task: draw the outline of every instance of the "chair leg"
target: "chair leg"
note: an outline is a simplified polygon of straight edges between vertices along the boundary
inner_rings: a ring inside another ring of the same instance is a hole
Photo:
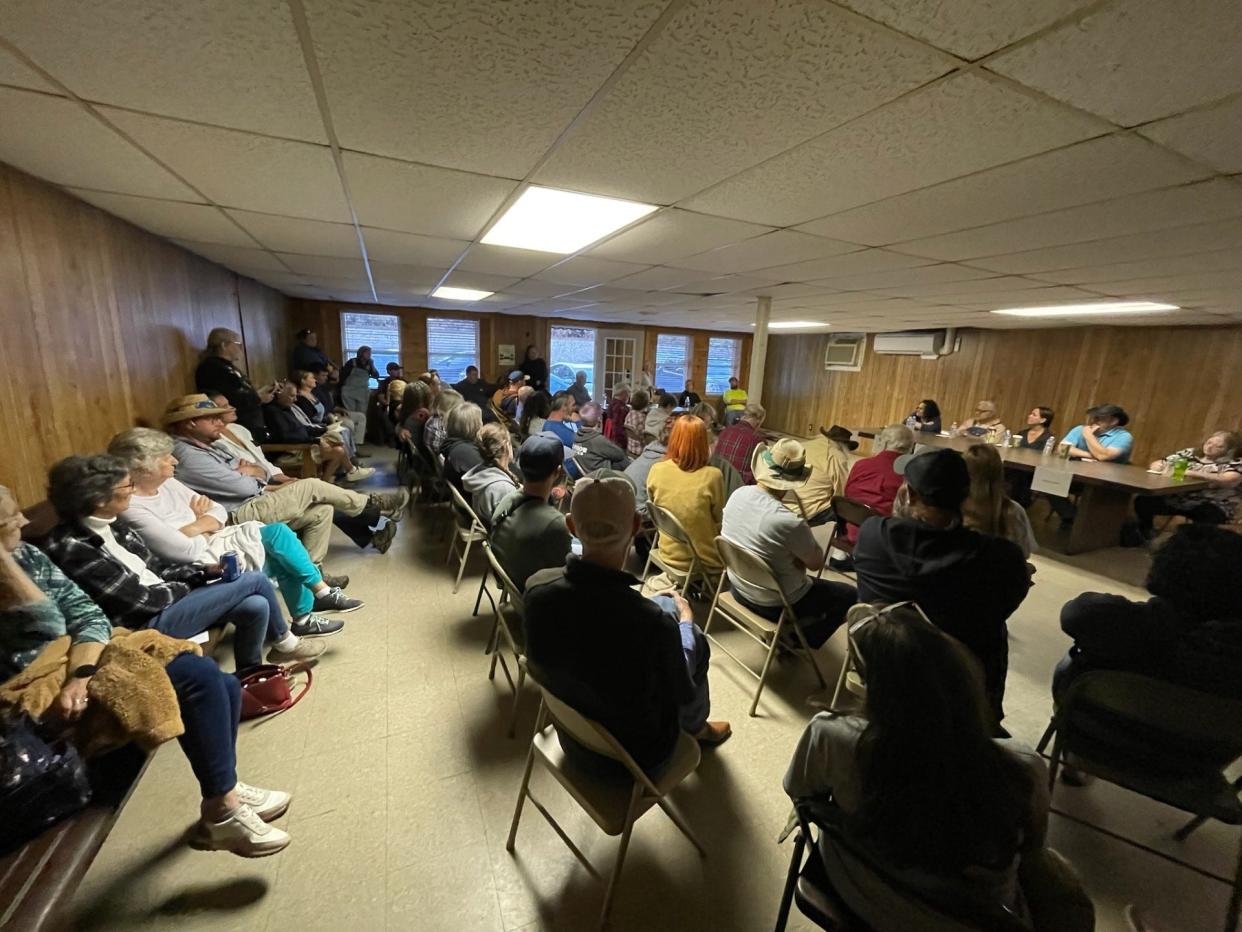
[[[853,661],[852,654],[847,644],[847,652],[842,664],[841,669],[834,690],[830,704],[831,708],[836,709],[841,695],[846,683],[849,674],[853,667]]]
[[[1037,745],[1036,749],[1037,753],[1043,753],[1044,749],[1053,736],[1056,730],[1055,715],[1050,721],[1048,726]]]
[[[1207,817],[1200,815],[1193,818],[1174,833],[1173,838],[1177,841],[1182,842],[1207,821]]]
[[[671,806],[664,797],[658,800],[659,806],[671,820],[694,846],[701,857],[706,858],[707,853],[695,834],[684,820]]]
[[[825,689],[828,686],[819,666],[815,652],[810,646],[806,639],[803,631],[795,618],[791,623],[795,631],[795,634],[815,671],[821,689]]]
[[[464,543],[464,549],[461,556],[461,560],[452,592],[454,595],[459,589],[461,580],[464,574],[464,570],[468,561],[469,555],[473,541],[473,527],[470,531]]]
[[[476,596],[476,600],[472,614],[472,617],[477,617],[481,605],[481,601],[485,591],[489,573],[486,568],[481,578],[478,592]],[[490,593],[488,593],[489,601],[491,601]]]
[[[1231,897],[1227,910],[1225,928],[1226,932],[1237,932],[1238,926],[1240,906],[1242,906],[1242,842],[1240,842],[1238,859]]]
[[[780,634],[783,628],[783,624],[778,624],[777,628],[773,633],[771,643],[761,671],[759,676],[759,680],[748,715],[752,717],[756,715],[757,706],[766,682],[766,677],[778,646]]]
[[[642,787],[636,782],[632,791],[623,831],[621,836],[615,864],[608,884],[602,909],[599,929],[606,929],[615,892],[623,866],[635,819],[635,810],[642,793]]]
[[[1052,752],[1049,764],[1049,792],[1050,796],[1054,791],[1062,757],[1061,736],[1058,731],[1054,739]]]
[[[532,773],[535,755],[533,736],[528,752],[527,759],[509,835],[506,844],[506,850],[512,853],[515,847],[515,839],[524,803],[528,793],[529,784]],[[536,733],[539,731],[537,722]],[[542,710],[539,718],[542,719]]]
[[[507,735],[510,739],[515,737],[518,712],[521,699],[521,693],[525,677],[525,667],[519,663],[518,668],[518,675],[514,693],[509,725]]]
[[[802,856],[806,843],[806,841],[800,830],[795,836],[794,847],[780,904],[774,932],[785,932],[795,887],[801,866]]]

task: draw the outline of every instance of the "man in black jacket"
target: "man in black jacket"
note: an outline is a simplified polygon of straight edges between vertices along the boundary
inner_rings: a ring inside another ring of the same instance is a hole
[[[629,463],[629,459],[625,451],[604,436],[600,427],[602,415],[599,405],[591,401],[579,410],[579,428],[572,445],[574,456],[584,474],[588,474],[602,468],[608,468],[623,471]]]
[[[982,663],[987,693],[998,723],[1003,717],[1002,704],[1008,660],[1007,619],[1024,600],[1030,585],[1025,559],[1017,545],[1005,539],[979,533],[962,525],[960,511],[971,481],[963,457],[955,450],[937,449],[918,455],[905,455],[896,459],[893,469],[904,477],[910,504],[910,517],[872,517],[861,525],[853,554],[860,602],[890,604],[906,600],[915,601],[934,624],[963,643]]]
[[[341,473],[346,481],[355,482],[370,477],[376,471],[371,468],[358,468],[351,463],[346,448],[340,443],[324,439],[326,428],[312,423],[307,415],[296,404],[298,397],[296,388],[291,382],[281,383],[273,401],[263,406],[263,415],[271,443],[300,444],[313,443],[318,445],[325,477],[330,479]]]

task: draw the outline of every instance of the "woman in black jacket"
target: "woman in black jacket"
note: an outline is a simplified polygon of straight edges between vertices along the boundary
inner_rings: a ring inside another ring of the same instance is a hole
[[[520,371],[529,377],[528,384],[537,391],[546,390],[548,374],[548,368],[546,360],[538,355],[537,348],[533,343],[526,347],[525,356],[519,367]]]
[[[214,328],[210,333],[195,374],[196,387],[199,392],[212,396],[222,393],[236,410],[237,421],[250,431],[257,443],[265,442],[268,438],[262,408],[274,396],[275,384],[256,389],[239,367],[244,359],[243,346],[239,334],[227,328]]]

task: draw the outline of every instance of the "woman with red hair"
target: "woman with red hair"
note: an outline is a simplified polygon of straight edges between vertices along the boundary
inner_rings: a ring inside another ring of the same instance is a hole
[[[718,575],[723,566],[715,544],[715,537],[720,534],[723,510],[726,498],[723,476],[718,468],[708,465],[710,449],[706,426],[700,418],[683,415],[675,422],[668,443],[665,458],[651,467],[647,481],[649,500],[673,514],[685,528],[707,572],[712,576]],[[675,572],[685,573],[689,570],[692,554],[686,546],[661,534],[656,553],[663,563]]]

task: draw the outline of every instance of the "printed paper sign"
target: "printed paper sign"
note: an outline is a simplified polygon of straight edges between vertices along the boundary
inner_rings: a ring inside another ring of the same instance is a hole
[[[1066,497],[1069,492],[1074,473],[1066,468],[1060,468],[1049,466],[1040,466],[1035,469],[1031,486],[1031,490],[1059,497]]]

